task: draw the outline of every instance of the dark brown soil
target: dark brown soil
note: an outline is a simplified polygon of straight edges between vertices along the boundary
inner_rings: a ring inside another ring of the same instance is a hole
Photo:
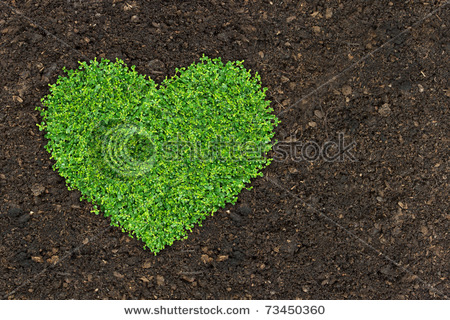
[[[449,272],[449,123],[449,33],[450,7],[442,1],[220,1],[143,1],[59,0],[25,1],[0,1],[0,165],[0,297],[7,299],[411,299],[444,299],[450,295]],[[235,206],[229,206],[210,217],[184,241],[176,243],[156,256],[142,249],[143,244],[109,225],[108,219],[90,213],[90,203],[79,202],[80,193],[66,190],[64,181],[52,169],[53,162],[44,148],[45,138],[35,125],[41,119],[35,108],[59,75],[63,66],[74,69],[78,62],[96,57],[119,58],[158,81],[174,74],[175,68],[189,65],[203,54],[228,60],[245,60],[245,66],[260,73],[273,106],[282,121],[275,131],[278,141],[336,141],[339,133],[344,133],[346,143],[357,142],[352,152],[357,161],[293,161],[273,162],[264,172],[264,177],[253,180],[253,190],[243,192]]]

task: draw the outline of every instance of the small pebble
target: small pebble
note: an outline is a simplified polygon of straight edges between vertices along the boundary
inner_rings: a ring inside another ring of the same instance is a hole
[[[352,92],[352,88],[348,85],[344,85],[342,88],[342,92],[344,96],[347,96],[351,94]]]
[[[157,59],[154,59],[147,63],[147,67],[151,68],[153,70],[158,70],[160,71],[164,69],[165,68],[165,64],[161,61]]]
[[[296,19],[296,16],[291,16],[287,18],[286,21],[288,23],[289,23]]]
[[[187,282],[192,283],[195,281],[195,278],[191,276],[184,275],[183,274],[182,279]]]
[[[317,118],[322,119],[323,117],[323,112],[319,110],[316,110],[315,109],[314,114]]]
[[[313,26],[312,28],[314,33],[318,34],[319,33],[321,32],[321,28],[318,26]]]
[[[44,194],[45,188],[45,187],[39,184],[36,184],[34,185],[30,188],[34,196],[40,196],[43,192]]]
[[[391,107],[390,109],[389,104],[386,103],[384,104],[379,108],[378,112],[381,116],[386,117],[390,115],[391,113]]]
[[[225,261],[230,257],[227,255],[222,255],[218,256],[216,260],[217,262],[221,262]]]
[[[156,282],[158,286],[163,286],[165,284],[165,280],[163,276],[159,275],[157,276],[156,277]]]
[[[33,261],[39,263],[43,263],[44,261],[42,257],[38,256],[35,256],[31,258],[32,260]]]
[[[284,76],[281,77],[281,82],[284,83],[286,83],[290,81],[290,79],[288,77]]]
[[[206,254],[202,254],[204,255],[201,255],[201,261],[205,264],[210,264],[213,260],[214,259],[210,257]]]

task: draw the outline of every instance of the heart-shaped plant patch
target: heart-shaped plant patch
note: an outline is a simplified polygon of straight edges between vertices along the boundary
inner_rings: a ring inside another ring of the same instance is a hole
[[[50,87],[50,94],[42,99],[43,108],[38,107],[44,120],[38,127],[46,130],[47,149],[56,161],[54,167],[67,182],[69,189],[78,189],[86,199],[94,204],[94,213],[102,212],[111,218],[113,224],[142,240],[151,251],[156,253],[176,240],[185,238],[194,225],[228,203],[235,203],[238,194],[252,178],[261,175],[260,170],[269,164],[270,160],[264,156],[272,147],[273,128],[278,122],[265,98],[266,88],[261,89],[259,74],[252,76],[239,61],[224,63],[219,59],[210,59],[204,56],[199,63],[178,70],[174,77],[167,79],[158,87],[153,80],[137,73],[134,67],[128,68],[120,59],[113,63],[107,60],[83,62],[77,70],[64,70],[67,74]]]

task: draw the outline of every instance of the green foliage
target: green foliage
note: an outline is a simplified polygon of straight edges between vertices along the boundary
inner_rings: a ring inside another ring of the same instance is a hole
[[[158,87],[153,80],[137,73],[133,67],[129,68],[120,59],[113,63],[107,60],[84,62],[75,70],[64,70],[67,74],[50,87],[50,94],[42,99],[44,108],[37,107],[44,119],[39,128],[46,131],[47,149],[56,161],[54,167],[65,179],[70,189],[79,189],[85,199],[95,204],[95,214],[101,211],[111,218],[112,224],[142,240],[151,251],[156,253],[174,241],[186,238],[189,230],[227,203],[235,203],[239,192],[271,162],[264,155],[272,147],[273,128],[278,122],[265,98],[266,88],[261,89],[259,75],[252,76],[239,61],[224,63],[219,59],[202,58],[199,63],[180,69],[174,77],[167,79]]]

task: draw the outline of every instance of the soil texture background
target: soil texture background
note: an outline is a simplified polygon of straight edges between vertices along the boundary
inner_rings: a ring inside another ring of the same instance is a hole
[[[444,1],[306,1],[206,0],[202,1],[40,0],[10,0],[0,2],[0,296],[4,299],[446,299],[450,294],[449,209],[450,58],[450,5]],[[350,156],[335,161],[296,159],[275,160],[250,186],[254,187],[241,193],[237,204],[218,211],[190,234],[187,240],[177,242],[155,256],[143,248],[143,244],[109,225],[109,219],[92,214],[90,203],[80,201],[78,191],[68,191],[64,181],[52,168],[53,162],[44,148],[46,140],[36,125],[41,119],[35,108],[62,71],[62,67],[75,68],[79,62],[103,56],[113,61],[117,57],[158,82],[173,75],[176,67],[186,67],[203,55],[228,61],[244,60],[245,67],[260,74],[280,123],[275,138],[287,146],[313,141],[320,146],[330,141],[353,144]]]

